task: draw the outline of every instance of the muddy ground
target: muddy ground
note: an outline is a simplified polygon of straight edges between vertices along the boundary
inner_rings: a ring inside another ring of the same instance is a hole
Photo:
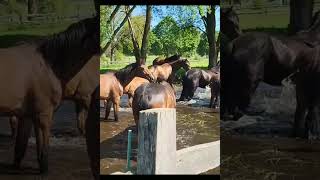
[[[177,108],[177,149],[181,149],[187,147],[199,144],[220,140],[219,113],[215,110],[208,108],[210,95],[210,89],[204,89],[198,88],[194,99],[188,102],[182,103],[178,103]],[[127,153],[126,149],[127,145],[127,133],[130,128],[133,132],[133,156],[132,160],[133,172],[136,168],[137,144],[136,132],[131,109],[127,107],[127,96],[123,96],[121,99],[121,107],[119,115],[119,122],[113,122],[113,112],[110,113],[111,116],[108,121],[100,121],[100,174],[109,174],[118,171],[124,172],[126,167],[126,159]],[[220,174],[220,168],[216,168],[203,174]],[[174,87],[177,91],[177,97],[179,97],[181,92],[181,87]],[[101,105],[101,110],[100,114],[101,118],[104,117],[104,110],[102,102]]]
[[[255,107],[258,111],[265,111],[255,116],[244,116],[237,121],[221,121],[221,137],[222,141],[221,146],[221,173],[223,179],[237,179],[241,180],[258,179],[270,179],[274,180],[287,179],[293,180],[304,179],[320,179],[320,142],[293,138],[292,135],[295,107],[296,104],[294,86],[286,83],[284,87],[276,87],[270,86],[262,82],[258,88],[252,101],[251,106]]]
[[[89,161],[86,149],[85,138],[80,135],[76,126],[76,117],[74,105],[71,101],[65,101],[55,114],[54,123],[52,130],[52,136],[50,140],[49,159],[49,172],[48,179],[57,179],[62,180],[66,179],[71,180],[85,180],[92,179],[91,172],[89,165]],[[16,170],[11,167],[13,160],[14,146],[12,138],[10,136],[9,118],[1,117],[0,122],[0,179],[13,180],[29,180],[41,179],[39,172],[36,153],[35,137],[30,138],[26,155],[23,161],[21,170]]]

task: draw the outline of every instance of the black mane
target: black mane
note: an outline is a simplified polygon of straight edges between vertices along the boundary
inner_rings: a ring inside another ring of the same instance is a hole
[[[70,72],[69,70],[76,67],[83,66],[87,61],[91,57],[96,54],[100,54],[99,37],[99,28],[98,17],[84,19],[78,22],[70,25],[66,30],[60,33],[51,36],[41,41],[38,46],[38,50],[42,55],[45,60],[52,68],[56,74],[59,78],[64,79],[69,78],[69,76],[75,75],[76,72]]]
[[[125,83],[126,79],[127,79],[129,74],[140,65],[137,63],[133,63],[131,64],[130,64],[119,70],[115,73],[116,78],[122,83]]]

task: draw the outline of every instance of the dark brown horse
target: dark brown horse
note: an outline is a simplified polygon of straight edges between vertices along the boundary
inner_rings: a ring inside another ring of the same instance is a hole
[[[226,54],[222,55],[222,70],[223,78],[221,82],[222,93],[221,96],[221,109],[222,119],[226,119],[223,117],[230,117],[223,115],[231,114],[234,119],[238,119],[245,113],[247,113],[251,98],[260,81],[263,81],[271,85],[280,86],[283,79],[297,70],[294,64],[296,58],[304,51],[317,45],[320,41],[320,29],[313,27],[320,27],[313,23],[308,30],[300,32],[293,36],[288,36],[272,35],[265,33],[251,32],[253,33],[246,33],[235,39],[227,46]],[[314,23],[320,22],[316,19],[320,19],[319,13],[318,12],[314,18]]]
[[[188,60],[186,59],[180,59],[169,63],[165,63],[161,65],[153,65],[149,67],[150,70],[153,75],[158,82],[166,81],[171,85],[173,84],[174,76],[175,78],[175,73],[181,68],[185,69],[185,71],[191,70],[190,69],[190,64]]]
[[[175,55],[174,55],[165,59],[160,59],[159,57],[154,60],[152,65],[161,65],[165,63],[169,63],[180,59],[181,56],[177,54]]]
[[[157,108],[175,108],[176,106],[176,100],[175,93],[171,85],[164,81],[159,84],[160,83],[147,83],[143,84],[136,89],[133,99],[132,106],[133,114],[136,125],[137,129],[138,128],[139,120],[139,112],[142,110]]]
[[[48,173],[48,153],[50,130],[54,111],[60,103],[62,98],[62,90],[68,81],[70,81],[95,54],[100,54],[99,39],[99,22],[97,17],[82,20],[69,26],[67,30],[43,40],[38,43],[22,44],[18,46],[0,50],[0,81],[2,85],[0,87],[0,109],[1,115],[14,116],[18,117],[18,128],[16,140],[14,163],[16,167],[19,167],[25,153],[29,138],[32,124],[33,123],[35,131],[39,164],[41,173]],[[14,76],[7,75],[14,73]]]
[[[194,93],[198,87],[203,88],[204,88],[208,85],[213,82],[219,82],[220,85],[220,68],[221,67],[217,66],[210,69],[211,70],[192,69],[186,72],[185,76],[183,78],[183,89],[180,97],[179,100],[180,101],[190,100],[194,95]]]
[[[212,81],[210,85],[211,90],[211,94],[210,105],[208,105],[212,108],[216,108],[218,107],[218,103],[220,95],[221,82],[220,81],[220,71],[217,71],[217,75],[216,78],[212,78]]]
[[[295,64],[298,70],[292,78],[296,85],[296,93],[297,103],[295,115],[294,128],[294,136],[312,139],[320,139],[320,83],[320,46],[316,46],[318,47],[308,49],[299,56],[296,61]]]
[[[88,112],[88,114],[87,118],[85,122],[85,129],[86,133],[85,135],[86,139],[87,151],[89,156],[92,173],[95,179],[96,180],[98,180],[100,175],[99,171],[100,169],[100,140],[100,121],[99,116],[100,112],[99,93],[99,86],[98,86],[90,97],[91,101]]]
[[[113,103],[115,121],[118,121],[118,114],[120,103],[120,98],[123,94],[123,88],[127,86],[128,82],[129,84],[133,78],[137,76],[138,77],[142,77],[148,79],[148,80],[153,82],[154,78],[152,74],[148,69],[146,66],[141,66],[136,63],[133,63],[118,71],[114,73],[110,72],[103,74],[100,75],[100,100],[104,100],[106,109],[105,115],[105,119],[107,119],[109,115],[112,103]]]

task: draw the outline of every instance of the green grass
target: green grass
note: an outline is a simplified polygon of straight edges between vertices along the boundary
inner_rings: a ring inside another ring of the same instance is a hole
[[[111,60],[108,57],[102,56],[100,60],[100,72],[103,73],[108,71],[117,70],[122,68],[131,63],[134,63],[135,61],[135,57],[133,56],[125,56],[122,61],[118,61],[114,64],[107,64],[107,61]],[[186,58],[189,60],[191,67],[196,68],[194,67],[201,68],[206,68],[208,65],[208,59],[207,57],[195,56],[194,57]],[[149,55],[151,56],[148,56],[146,61],[146,65],[152,65],[152,61],[159,56]]]

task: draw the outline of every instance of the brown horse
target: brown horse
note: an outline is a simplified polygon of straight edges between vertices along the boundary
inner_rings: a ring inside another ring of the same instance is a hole
[[[15,116],[18,120],[18,127],[15,148],[14,166],[19,167],[24,156],[31,132],[32,122],[35,131],[40,172],[46,174],[48,171],[48,152],[50,132],[53,117],[53,113],[60,103],[62,98],[62,87],[76,75],[94,54],[100,54],[99,39],[99,22],[97,17],[82,20],[69,26],[67,30],[36,43],[25,43],[12,48],[0,49],[0,82],[2,85],[0,87],[0,111],[1,115],[10,116]],[[10,76],[13,72],[15,76]]]
[[[104,101],[106,109],[105,115],[105,119],[107,119],[109,115],[112,103],[113,103],[115,121],[118,121],[118,114],[120,103],[120,98],[123,94],[123,87],[126,87],[129,82],[135,77],[142,77],[151,81],[155,80],[153,76],[146,66],[142,65],[138,65],[137,63],[133,63],[118,71],[114,73],[113,72],[109,72],[105,74],[100,75],[100,99]]]
[[[80,71],[75,77],[68,82],[64,88],[63,93],[63,98],[72,100],[75,102],[77,114],[77,126],[81,134],[85,134],[85,120],[87,116],[87,112],[89,108],[91,97],[91,95],[95,88],[98,84],[99,72],[96,70],[99,69],[100,58],[98,55],[94,55],[89,61]],[[16,132],[18,124],[18,119],[13,115],[10,119],[10,123],[12,135],[14,139],[16,136]]]
[[[218,106],[218,102],[220,94],[221,83],[220,82],[220,71],[217,71],[217,74],[213,76],[211,84],[210,83],[211,92],[210,107],[212,108],[216,108]]]
[[[183,88],[179,101],[182,101],[189,100],[193,97],[195,92],[198,87],[203,88],[204,88],[208,85],[213,82],[219,82],[219,88],[220,86],[220,68],[221,67],[217,66],[208,70],[194,69],[192,69],[186,72],[185,76],[183,78]]]
[[[161,65],[153,65],[149,67],[150,71],[151,71],[155,78],[159,82],[166,81],[171,85],[172,85],[175,75],[176,72],[181,68],[185,69],[186,71],[190,70],[190,64],[188,60],[186,59],[180,59],[169,63],[165,63]]]
[[[125,86],[124,90],[124,94],[128,94],[129,102],[129,107],[132,107],[132,101],[134,94],[135,90],[140,86],[145,83],[149,83],[150,81],[144,78],[138,77],[134,77],[130,83],[126,86]]]
[[[180,59],[181,56],[177,54],[175,55],[174,55],[165,59],[160,59],[160,57],[157,57],[154,61],[153,59],[153,64],[151,65],[161,65],[165,63],[169,63]]]
[[[100,175],[99,171],[100,167],[100,160],[99,162],[100,156],[100,127],[99,114],[100,110],[99,95],[99,86],[98,86],[90,97],[91,101],[88,112],[88,114],[87,118],[85,122],[85,129],[86,133],[85,135],[86,139],[87,151],[89,156],[91,169],[93,175],[95,179],[96,180],[98,180]]]
[[[143,84],[136,89],[133,99],[132,103],[132,107],[134,118],[136,125],[137,129],[138,128],[139,120],[139,112],[142,110],[157,108],[175,108],[176,106],[176,98],[175,93],[171,85],[164,81],[159,84],[160,83],[147,83]]]

